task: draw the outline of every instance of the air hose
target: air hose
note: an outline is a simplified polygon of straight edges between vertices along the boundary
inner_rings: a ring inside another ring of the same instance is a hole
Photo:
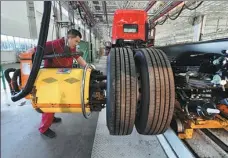
[[[17,70],[14,68],[9,68],[4,71],[4,75],[9,86],[10,87],[10,91],[11,95],[14,95],[15,93],[11,83],[12,81],[12,80],[9,74],[12,72],[15,72]]]
[[[25,97],[32,91],[34,83],[38,74],[44,53],[44,49],[47,38],[49,28],[51,9],[51,1],[44,1],[44,10],[42,18],[41,25],[38,42],[36,53],[35,52],[34,59],[32,69],[27,82],[24,88],[19,92],[11,97],[12,101],[16,102],[17,101]]]
[[[16,69],[16,70],[13,75],[11,82],[12,87],[15,93],[21,92],[20,91],[20,90],[19,86],[20,84],[21,86],[21,70],[20,69]],[[18,79],[19,77],[19,85],[18,84]]]

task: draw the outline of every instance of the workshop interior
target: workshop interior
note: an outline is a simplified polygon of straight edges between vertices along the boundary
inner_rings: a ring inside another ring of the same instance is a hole
[[[109,157],[116,158],[137,158],[168,157],[172,158],[195,157],[228,157],[228,3],[224,1],[161,1],[142,1],[1,1],[1,151],[1,157],[6,158],[48,157],[105,158]],[[73,54],[66,46],[61,53],[56,53],[54,48],[51,54],[45,54],[46,42],[67,37],[67,32],[72,29],[76,29],[81,33],[82,37]],[[38,128],[41,118],[46,113],[53,113],[63,119],[61,123],[50,126],[57,132],[57,138],[49,139],[39,134]],[[61,59],[73,59],[72,68],[62,66],[50,67],[45,66],[44,61],[64,61]],[[80,57],[85,60],[86,66],[81,66],[75,57]],[[28,51],[35,47],[35,52]]]

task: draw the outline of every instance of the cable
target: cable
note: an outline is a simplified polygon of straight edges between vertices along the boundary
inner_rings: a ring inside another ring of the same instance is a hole
[[[184,4],[182,7],[176,16],[177,17],[172,18],[168,13],[168,18],[171,20],[176,20],[180,15],[184,9],[184,5],[185,6]]]
[[[189,8],[186,4],[184,4],[185,8],[189,10],[194,10],[200,6],[203,2],[202,0],[200,3],[199,2],[197,6],[193,8]]]
[[[194,10],[198,8],[203,2],[202,0],[201,2],[197,4],[197,6],[193,8],[189,8],[185,3],[180,10],[174,18],[172,17],[168,14],[166,16],[164,20],[160,22],[156,22],[155,26],[154,27],[158,25],[163,25],[169,17],[170,20],[176,20],[180,15],[185,8],[189,10]]]
[[[168,18],[168,16],[166,15],[164,20],[160,22],[157,21],[154,26],[154,27],[158,25],[163,25]]]
[[[80,17],[89,27],[93,27],[92,26],[90,19],[88,22],[88,20],[85,15],[83,19],[81,12],[79,4],[78,6],[78,12],[80,16]]]
[[[81,19],[84,21],[84,17],[83,19],[81,12],[79,5],[78,7],[78,11]]]
[[[168,18],[167,14],[165,18],[162,22],[158,22],[158,25],[163,25]]]

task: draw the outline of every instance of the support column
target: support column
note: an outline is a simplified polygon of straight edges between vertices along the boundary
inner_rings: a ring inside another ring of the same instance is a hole
[[[62,8],[61,1],[59,1],[59,5],[60,15],[60,21],[62,21]]]
[[[84,28],[83,36],[84,38],[83,37],[84,41],[88,40],[86,38],[86,27],[85,23],[83,24]]]
[[[36,39],[38,38],[37,35],[36,18],[35,15],[34,2],[32,1],[26,1],[27,10],[28,20],[29,26],[30,38],[32,39]]]
[[[94,40],[95,40],[94,43],[94,48],[96,56],[96,59],[98,57],[97,44],[96,38],[97,39],[95,35]]]
[[[75,28],[74,14],[74,11],[68,2],[68,18],[71,24],[70,23],[70,28],[67,29],[71,29]]]
[[[54,16],[54,21],[56,33],[56,37],[58,40],[61,36],[60,33],[60,29],[57,22],[59,21],[60,17],[60,15],[58,11],[56,2],[54,1],[53,0],[54,6],[53,10]]]
[[[90,60],[91,64],[93,61],[93,57],[92,44],[91,30],[91,28],[89,28],[89,46],[90,56]]]
[[[194,42],[199,41],[201,40],[205,25],[206,16],[202,15],[201,17],[197,17],[201,19],[199,23],[198,24],[194,24],[193,28],[194,26],[194,33],[193,40]]]

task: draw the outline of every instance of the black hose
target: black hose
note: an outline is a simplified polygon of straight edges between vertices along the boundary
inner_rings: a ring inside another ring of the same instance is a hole
[[[90,24],[85,16],[83,19],[81,11],[79,4],[78,6],[78,12],[80,16],[81,19],[90,27],[92,27],[91,22]]]
[[[4,73],[5,78],[10,88],[10,91],[11,95],[14,95],[15,93],[11,84],[11,80],[10,75],[9,77],[10,72],[14,72],[17,70],[14,68],[9,68],[5,70]]]
[[[166,16],[164,20],[161,22],[157,22],[156,25],[163,25],[168,18],[168,16]]]
[[[203,2],[202,0],[200,3],[199,2],[197,6],[193,8],[189,8],[186,4],[183,5],[181,9],[178,13],[174,18],[169,15],[170,14],[166,15],[165,19],[161,22],[157,22],[155,25],[154,27],[153,25],[153,28],[158,25],[163,25],[168,18],[171,20],[176,20],[180,15],[185,8],[189,10],[194,10],[200,6]]]
[[[15,93],[16,91],[16,93],[20,92],[20,89],[17,80],[18,82],[18,77],[19,79],[19,83],[21,86],[21,70],[20,69],[16,69],[16,71],[14,73],[11,81],[12,87]]]
[[[78,6],[78,11],[81,19],[84,21],[84,17],[83,19],[81,12],[79,4]]]
[[[44,53],[44,49],[47,38],[49,28],[51,9],[51,1],[44,1],[44,10],[41,25],[39,37],[37,49],[35,54],[32,69],[27,82],[24,89],[23,89],[18,93],[17,94],[12,96],[11,99],[15,102],[23,98],[29,94],[32,91],[34,83],[36,79],[42,60]]]
[[[186,4],[184,4],[185,8],[189,10],[194,10],[200,6],[203,2],[202,0],[200,3],[199,2],[197,6],[193,8],[189,8]]]
[[[184,4],[181,9],[178,13],[174,18],[172,17],[168,14],[168,18],[171,20],[176,20],[180,15],[184,9],[184,5],[185,6]]]

